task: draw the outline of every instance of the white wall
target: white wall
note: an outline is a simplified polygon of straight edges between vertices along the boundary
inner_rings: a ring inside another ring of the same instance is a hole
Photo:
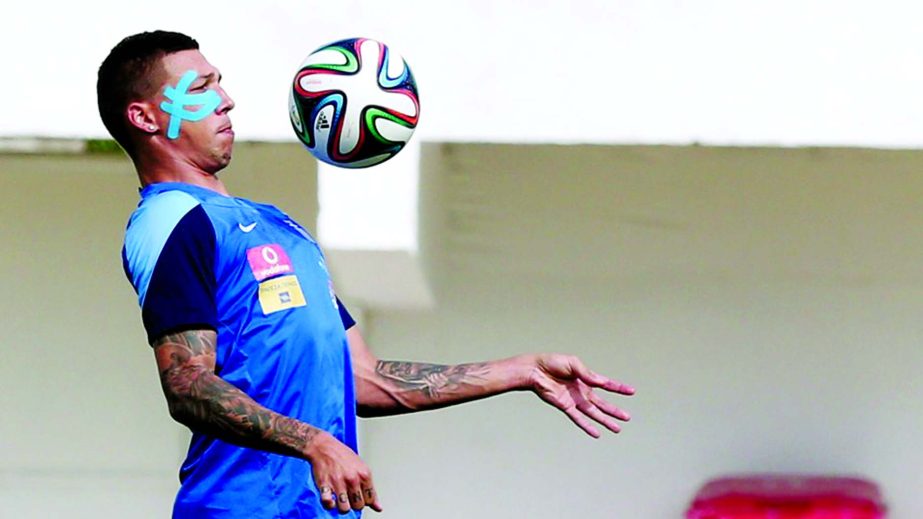
[[[758,4],[720,0],[679,1],[583,0],[573,2],[466,0],[438,3],[421,0],[319,0],[246,2],[163,0],[156,5],[112,0],[88,0],[78,3],[19,2],[0,19],[0,47],[16,50],[5,54],[6,80],[0,84],[0,98],[10,100],[0,124],[0,135],[106,136],[93,104],[97,66],[114,44],[131,33],[159,28],[184,31],[198,38],[207,57],[224,72],[226,90],[236,99],[235,130],[241,138],[295,140],[287,116],[287,91],[297,68],[307,54],[327,42],[357,36],[378,38],[405,56],[417,78],[421,94],[421,120],[417,135],[430,141],[561,142],[834,144],[919,147],[923,133],[923,68],[916,66],[923,51],[917,23],[923,13],[920,3],[907,0],[778,1]]]
[[[594,441],[582,435],[564,416],[524,393],[421,415],[365,421],[365,453],[378,482],[387,517],[524,517],[678,518],[701,482],[726,472],[779,471],[862,474],[880,482],[896,519],[923,516],[917,433],[923,425],[918,368],[922,361],[923,314],[923,214],[918,210],[923,186],[920,153],[838,149],[720,149],[710,148],[433,145],[422,150],[421,251],[426,257],[437,309],[428,313],[369,312],[365,324],[371,344],[383,358],[460,362],[501,357],[527,351],[560,350],[581,354],[594,368],[637,385],[638,395],[618,401],[635,415],[622,434]]]
[[[120,252],[126,220],[138,201],[137,180],[128,158],[119,155],[0,156],[0,313],[3,324],[0,328],[0,409],[0,517],[34,518],[169,517],[178,483],[178,469],[188,442],[187,432],[169,418],[152,355],[143,331],[136,297],[122,271]],[[244,193],[258,200],[272,200],[313,230],[317,211],[315,167],[297,146],[238,144],[234,164],[222,175],[232,193]]]

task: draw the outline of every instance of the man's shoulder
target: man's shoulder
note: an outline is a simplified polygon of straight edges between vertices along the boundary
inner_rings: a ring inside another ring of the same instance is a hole
[[[157,193],[143,198],[141,202],[130,217],[126,231],[126,236],[137,233],[149,234],[155,229],[171,229],[191,211],[202,205],[199,199],[185,192],[177,190],[170,190]]]
[[[158,189],[142,191],[142,200],[130,217],[125,232],[124,247],[129,256],[146,251],[157,254],[170,238],[184,237],[188,240],[214,240],[217,226],[215,222],[214,211],[209,209],[209,200],[195,192],[182,189],[164,189],[157,185]]]
[[[181,190],[165,190],[143,197],[135,213],[147,213],[157,215],[180,211],[186,211],[195,206],[201,204],[201,200],[189,193]]]
[[[161,227],[165,226],[173,227],[191,212],[202,213],[214,225],[227,218],[233,218],[233,214],[240,206],[239,199],[232,198],[201,187],[180,183],[150,184],[141,191],[142,200],[129,219],[128,231],[135,227],[142,229],[152,226]]]

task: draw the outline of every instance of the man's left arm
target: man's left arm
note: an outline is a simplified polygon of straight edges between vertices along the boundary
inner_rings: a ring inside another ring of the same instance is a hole
[[[367,346],[357,326],[351,326],[347,332],[356,385],[359,415],[364,417],[383,416],[440,408],[512,391],[531,390],[543,400],[562,411],[579,427],[594,438],[600,436],[599,430],[591,423],[592,419],[616,434],[621,430],[619,421],[627,421],[631,418],[627,412],[610,403],[593,391],[597,389],[628,396],[634,394],[634,388],[591,371],[577,357],[559,354],[529,354],[493,361],[452,365],[446,365],[401,361],[379,360]]]

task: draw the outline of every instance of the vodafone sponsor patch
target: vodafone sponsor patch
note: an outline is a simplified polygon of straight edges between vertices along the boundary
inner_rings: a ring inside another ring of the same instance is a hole
[[[276,244],[268,244],[251,248],[247,250],[247,258],[251,269],[256,280],[259,281],[275,276],[293,273],[293,267],[290,259],[280,245]]]

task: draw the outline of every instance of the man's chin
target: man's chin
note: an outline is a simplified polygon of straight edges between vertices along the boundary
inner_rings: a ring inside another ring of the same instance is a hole
[[[231,155],[232,154],[228,153],[215,158],[216,159],[212,167],[207,170],[207,173],[213,176],[217,176],[218,173],[229,165],[231,160]]]

